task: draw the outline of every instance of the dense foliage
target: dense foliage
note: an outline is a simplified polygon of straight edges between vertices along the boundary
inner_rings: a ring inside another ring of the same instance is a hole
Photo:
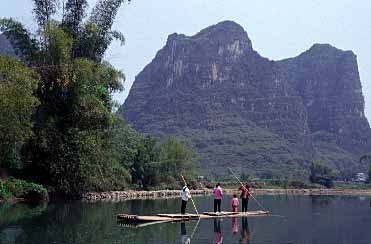
[[[19,198],[26,198],[34,200],[44,200],[48,198],[47,189],[42,186],[38,184],[27,182],[26,181],[12,178],[10,178],[6,180],[0,180],[0,199]]]
[[[132,183],[146,188],[159,185],[162,183],[168,186],[174,186],[179,179],[181,179],[181,175],[188,177],[192,176],[195,170],[195,165],[192,158],[192,154],[189,148],[183,143],[177,141],[173,138],[170,138],[161,144],[158,145],[152,137],[144,137],[138,148],[137,154],[135,155],[134,162],[131,168],[133,173]]]
[[[33,110],[38,103],[37,99],[33,94],[33,93],[37,87],[37,75],[20,62],[15,59],[0,56],[0,139],[0,168],[5,167],[18,167],[20,162],[19,153],[20,146],[32,135],[32,126],[31,117]]]
[[[310,175],[309,179],[311,183],[314,183],[326,186],[328,188],[330,188],[334,186],[333,179],[334,181],[334,176],[331,168],[328,167],[324,165],[313,163],[312,163],[310,167]]]
[[[39,29],[32,34],[20,23],[12,19],[0,19],[0,29],[11,42],[17,54],[30,69],[25,68],[17,61],[5,57],[0,62],[12,62],[16,64],[12,69],[0,70],[1,77],[21,82],[22,89],[29,90],[26,94],[18,94],[29,101],[21,106],[28,107],[20,115],[18,109],[12,110],[17,116],[16,121],[24,124],[17,126],[13,132],[15,140],[11,141],[12,145],[22,144],[22,154],[27,172],[38,182],[50,186],[59,193],[71,195],[79,195],[86,191],[94,191],[122,189],[132,182],[143,186],[160,184],[164,179],[157,175],[167,173],[169,177],[177,177],[175,170],[179,173],[187,169],[187,164],[191,162],[191,153],[180,143],[172,139],[161,146],[152,139],[147,138],[126,127],[121,120],[112,113],[113,107],[112,93],[123,90],[124,74],[104,60],[104,55],[111,42],[116,39],[123,43],[125,39],[120,32],[112,30],[113,22],[120,6],[125,0],[99,0],[89,16],[87,12],[87,0],[66,0],[61,19],[55,19],[58,14],[58,5],[56,0],[34,0],[34,14]],[[1,122],[5,132],[12,122],[8,121]],[[28,119],[33,110],[32,122]],[[11,92],[3,96],[9,97]],[[9,100],[9,105],[15,102]],[[29,83],[28,87],[22,83]],[[26,134],[17,134],[18,131]],[[38,81],[36,87],[36,76]],[[9,73],[9,78],[5,77]]]

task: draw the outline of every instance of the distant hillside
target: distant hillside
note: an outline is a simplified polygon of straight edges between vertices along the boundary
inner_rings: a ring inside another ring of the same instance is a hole
[[[200,172],[207,174],[224,174],[227,165],[246,172],[263,176],[290,174],[298,177],[303,176],[310,160],[320,161],[339,170],[345,169],[360,170],[367,166],[359,164],[359,156],[371,150],[371,132],[369,124],[364,114],[364,101],[356,57],[351,51],[343,51],[326,44],[315,44],[307,51],[294,58],[277,61],[272,61],[259,55],[253,48],[249,37],[240,25],[230,21],[226,21],[209,27],[190,37],[180,34],[173,34],[169,36],[166,44],[149,64],[137,76],[122,110],[124,118],[138,130],[160,137],[172,135],[192,141],[198,154]]]

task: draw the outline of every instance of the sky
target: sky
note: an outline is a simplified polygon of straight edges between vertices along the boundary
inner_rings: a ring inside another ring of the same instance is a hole
[[[341,0],[235,0],[133,0],[130,4],[122,6],[118,14],[114,27],[125,35],[126,43],[123,47],[115,42],[109,49],[105,58],[126,74],[125,91],[114,96],[119,103],[123,103],[137,74],[153,59],[157,51],[164,46],[168,35],[175,32],[192,35],[206,27],[225,20],[232,20],[240,24],[247,32],[255,49],[263,56],[273,60],[277,60],[296,56],[308,49],[315,43],[328,43],[342,50],[352,50],[357,56],[360,74],[366,105],[366,116],[371,120],[371,23],[370,19],[371,7],[371,1],[361,0],[357,1]],[[31,0],[1,0],[0,17],[13,17],[25,23],[28,28],[33,28],[32,4]],[[97,0],[89,0],[91,7]]]

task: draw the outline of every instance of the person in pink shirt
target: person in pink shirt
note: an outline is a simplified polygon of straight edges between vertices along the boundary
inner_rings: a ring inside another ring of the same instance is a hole
[[[237,197],[237,194],[233,194],[232,203],[232,212],[238,212],[239,201]]]
[[[216,186],[213,191],[214,201],[214,212],[217,212],[217,210],[220,214],[221,210],[221,201],[223,197],[222,187],[221,189],[220,184],[221,183],[217,183]]]

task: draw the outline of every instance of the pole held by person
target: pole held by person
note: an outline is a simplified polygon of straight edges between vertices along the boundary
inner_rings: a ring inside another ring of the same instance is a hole
[[[191,197],[189,197],[191,200],[194,208],[198,217],[200,216],[194,201],[191,194],[189,192],[189,196]],[[181,175],[181,177],[186,187],[188,185],[183,175]]]
[[[258,203],[260,202],[258,201],[257,200],[250,191],[250,195],[262,210],[267,211],[262,205],[263,204]],[[228,168],[231,173],[236,179],[242,187],[245,187],[241,181],[239,179],[234,173],[231,168],[228,167]]]

